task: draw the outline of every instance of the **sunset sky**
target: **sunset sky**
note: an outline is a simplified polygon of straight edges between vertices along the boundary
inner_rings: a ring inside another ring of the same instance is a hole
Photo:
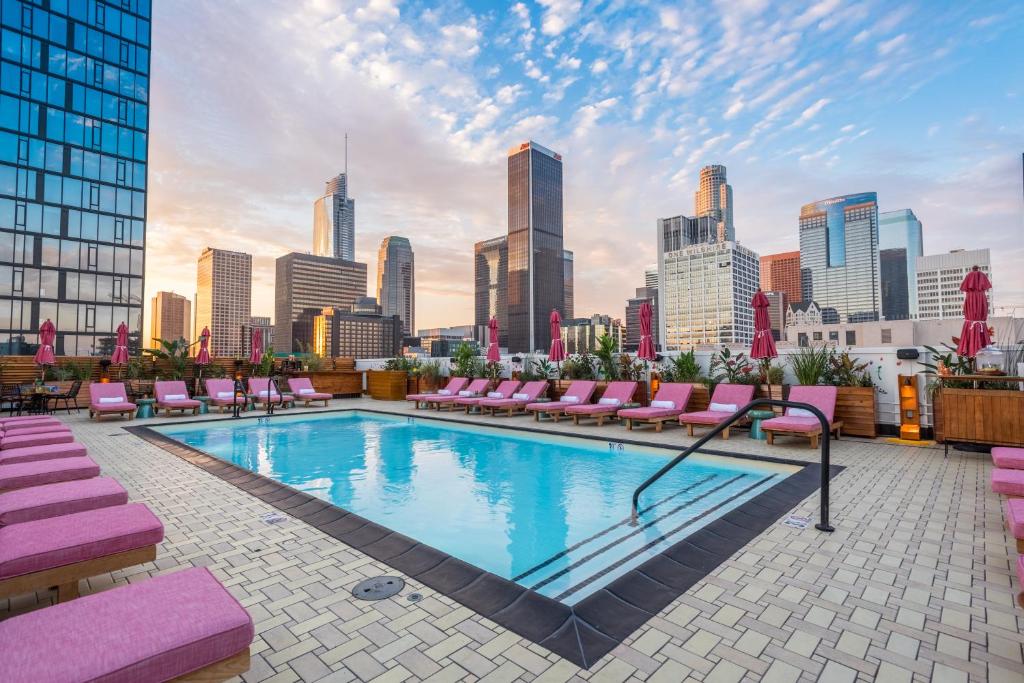
[[[357,260],[368,262],[371,296],[379,241],[392,234],[410,237],[417,259],[417,328],[472,323],[472,243],[506,232],[506,149],[530,138],[564,155],[565,245],[576,253],[576,314],[623,314],[625,299],[643,282],[643,266],[655,262],[655,219],[692,211],[698,171],[706,163],[725,163],[734,192],[736,236],[760,254],[798,248],[797,217],[802,203],[846,193],[877,191],[881,211],[911,207],[924,224],[925,254],[960,248],[992,248],[995,304],[1024,316],[1024,219],[1021,156],[1024,149],[1024,72],[1020,60],[1024,5],[1019,2],[905,2],[824,0],[808,3],[756,0],[675,3],[547,0],[525,3],[293,0],[249,2],[154,2],[146,299],[163,289],[194,296],[197,256],[206,245],[253,253],[253,315],[273,315],[274,260],[288,251],[311,250],[313,202],[343,165],[343,135],[350,134],[350,192],[356,200]]]

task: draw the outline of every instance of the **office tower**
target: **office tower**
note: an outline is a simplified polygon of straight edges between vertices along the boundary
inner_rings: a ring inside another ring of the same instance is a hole
[[[475,243],[474,251],[474,338],[483,345],[489,342],[487,335],[488,323],[491,317],[496,317],[499,323],[499,347],[508,348],[507,308],[508,248],[508,240],[506,235]]]
[[[251,316],[248,322],[243,323],[240,333],[242,345],[242,356],[245,360],[249,357],[252,348],[251,344],[253,329],[259,329],[262,336],[262,343],[264,351],[274,347],[274,327],[271,323],[270,317],[264,316]]]
[[[530,140],[508,151],[508,285],[507,308],[508,350],[514,352],[547,351],[550,345],[549,317],[552,310],[564,311],[565,284],[564,279],[562,157]]]
[[[595,352],[598,347],[598,339],[607,333],[615,340],[615,350],[622,350],[624,341],[622,321],[608,315],[596,314],[588,318],[577,318],[564,320],[561,328],[563,344],[567,354],[576,354],[584,352]]]
[[[562,316],[568,318],[574,317],[574,255],[572,251],[565,250],[563,253],[564,277],[564,304],[562,312]]]
[[[714,244],[720,242],[719,236],[718,221],[713,216],[695,217],[688,217],[684,215],[680,215],[669,218],[658,219],[658,234],[670,241],[663,246],[666,251],[674,251],[685,247],[703,244]]]
[[[313,254],[319,256],[332,257],[354,262],[355,240],[355,213],[354,200],[348,194],[348,175],[347,170],[326,182],[325,194],[314,202],[314,237]]]
[[[658,290],[650,287],[636,288],[635,297],[627,300],[625,316],[624,351],[637,352],[640,342],[640,310],[643,303],[650,303],[652,307],[652,337],[656,350],[660,350],[658,315]]]
[[[878,246],[878,213],[876,192],[869,192],[835,197],[802,206],[799,219],[800,257],[804,294],[808,294],[823,310],[833,309],[842,322],[860,322],[879,319],[881,308],[881,294]]]
[[[40,324],[49,318],[57,328],[56,355],[108,355],[113,351],[120,322],[128,324],[130,352],[137,353],[143,333],[144,262],[151,20],[150,3],[50,2],[4,2],[2,6],[3,48],[0,54],[3,82],[0,98],[0,281],[0,355],[34,354]]]
[[[403,237],[391,236],[383,239],[378,252],[377,285],[376,296],[383,315],[398,315],[402,321],[404,335],[411,336],[415,326],[415,276],[414,255],[409,240]]]
[[[789,307],[789,302],[787,293],[782,291],[763,291],[769,302],[768,313],[773,337],[775,341],[779,341],[783,338],[786,324],[786,314]],[[762,267],[764,262],[762,257]]]
[[[800,251],[787,252],[762,256],[760,260],[760,286],[763,291],[785,292],[787,303],[798,303],[802,301]]]
[[[195,329],[201,332],[204,327],[208,327],[211,333],[210,352],[215,357],[231,356],[240,357],[242,352],[241,325],[249,321],[251,314],[251,284],[252,258],[250,254],[206,247],[198,260],[195,306]]]
[[[357,314],[368,315],[382,315],[382,309],[375,297],[363,296],[365,297],[357,297],[352,307],[352,312]]]
[[[699,188],[695,193],[695,218],[709,217],[715,220],[716,226],[716,242],[735,241],[735,233],[733,221],[733,205],[732,188],[727,182],[725,165],[709,165],[701,168],[699,180]]]
[[[450,357],[461,343],[470,343],[473,348],[477,349],[488,342],[478,342],[474,337],[477,331],[475,324],[442,328],[434,328],[422,329],[417,332],[422,347],[433,357]]]
[[[916,267],[917,259],[923,255],[923,244],[922,225],[910,208],[879,213],[880,274],[882,294],[882,315],[887,320],[905,319],[917,317]]]
[[[986,248],[975,250],[956,250],[943,254],[921,256],[916,261],[916,287],[918,306],[917,318],[923,320],[953,318],[963,318],[963,310],[964,294],[959,288],[965,276],[975,265],[992,280],[993,288],[996,284],[991,271],[990,250]],[[987,294],[990,314],[993,309],[993,290],[989,290]]]
[[[285,352],[306,351],[313,344],[313,320],[328,306],[350,313],[357,299],[366,296],[367,284],[367,264],[335,258],[292,252],[276,259],[275,292],[275,330],[276,350]]]
[[[367,312],[364,304],[360,308],[363,312],[342,310],[336,307],[325,307],[313,319],[313,336],[312,347],[314,352],[324,357],[373,358],[392,358],[400,355],[404,336],[402,319],[397,315],[383,315],[378,312]]]
[[[645,267],[644,272],[645,287],[651,289],[657,289],[659,284],[658,275],[658,265],[656,264]]]
[[[155,347],[158,339],[173,340],[183,339],[188,343],[191,339],[190,331],[192,320],[191,303],[186,297],[170,292],[160,291],[151,301],[151,325],[149,339],[144,340],[143,346],[147,348]]]

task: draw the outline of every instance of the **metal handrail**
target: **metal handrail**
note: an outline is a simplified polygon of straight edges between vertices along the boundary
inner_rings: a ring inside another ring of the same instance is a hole
[[[281,400],[283,403],[283,396],[280,391],[279,385],[273,375],[268,375],[268,392],[266,404],[266,411],[267,415],[273,415],[274,411],[274,402],[272,399],[275,393]]]
[[[238,403],[238,397],[240,393],[246,397],[243,406],[248,402],[247,393],[245,387],[240,379],[236,377],[233,382],[232,411],[232,418],[241,418],[241,407]]]
[[[640,485],[633,493],[630,524],[636,526],[638,522],[638,500],[641,493],[662,476],[710,440],[745,416],[750,411],[760,406],[776,406],[808,410],[820,421],[822,428],[821,449],[821,483],[820,522],[814,526],[820,531],[831,532],[835,530],[829,523],[829,485],[831,425],[820,409],[807,403],[773,399],[755,399],[741,408],[728,419],[718,425]]]

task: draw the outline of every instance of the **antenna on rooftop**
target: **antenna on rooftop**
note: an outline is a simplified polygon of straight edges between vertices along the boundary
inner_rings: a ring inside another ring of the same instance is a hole
[[[344,170],[347,180],[348,166],[348,135],[346,131],[344,138]]]

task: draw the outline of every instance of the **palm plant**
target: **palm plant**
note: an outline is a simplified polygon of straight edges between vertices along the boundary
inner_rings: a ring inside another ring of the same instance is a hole
[[[604,379],[611,381],[619,379],[619,368],[616,363],[615,358],[615,353],[617,349],[617,344],[615,339],[610,335],[606,333],[597,338],[598,347],[594,354],[598,361],[600,371]]]
[[[808,346],[799,348],[797,352],[788,356],[788,361],[793,370],[799,385],[810,386],[817,385],[823,377],[829,362],[830,352],[826,346]]]
[[[695,351],[692,349],[675,357],[666,359],[659,370],[661,379],[666,382],[694,383],[700,380],[702,376],[702,369],[696,358]]]
[[[154,339],[158,344],[156,348],[143,350],[143,354],[147,354],[153,358],[166,362],[170,373],[171,379],[176,380],[184,379],[189,351],[189,345],[183,337],[175,340],[159,339]]]

